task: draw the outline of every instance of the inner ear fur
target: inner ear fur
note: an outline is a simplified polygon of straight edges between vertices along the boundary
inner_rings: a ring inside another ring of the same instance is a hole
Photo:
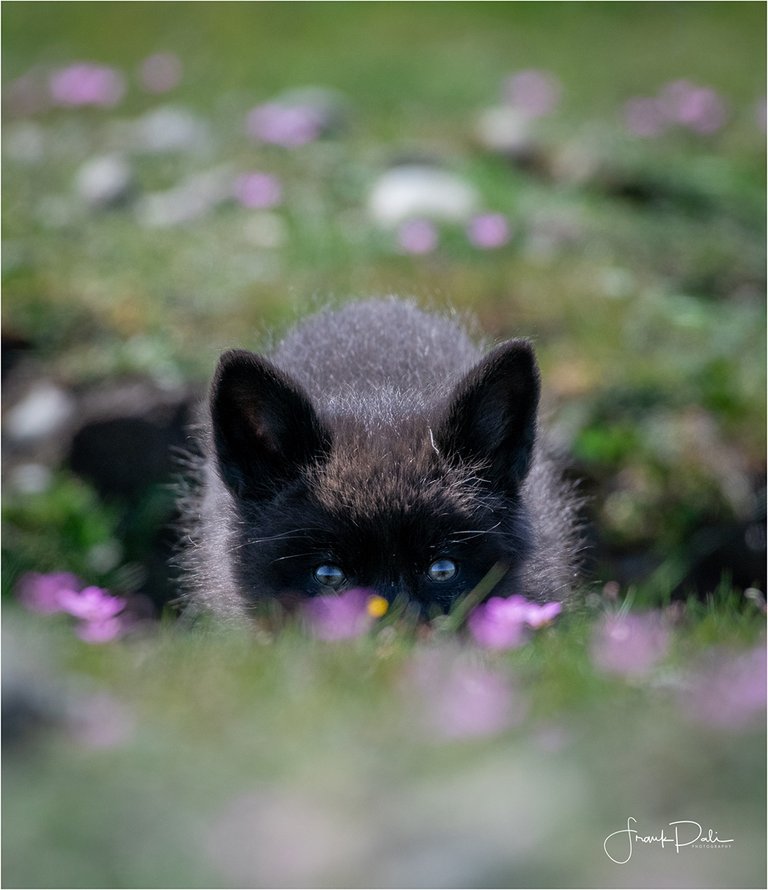
[[[265,358],[245,350],[229,350],[221,356],[211,385],[210,404],[213,443],[220,473],[225,484],[238,496],[259,498],[274,492],[300,474],[304,468],[327,453],[331,438],[302,387]]]
[[[536,419],[540,393],[540,375],[531,343],[523,339],[513,339],[499,345],[480,361],[459,383],[453,391],[442,419],[437,428],[436,441],[440,450],[467,462],[479,462],[487,466],[494,483],[513,495],[518,491],[530,468],[536,436]]]

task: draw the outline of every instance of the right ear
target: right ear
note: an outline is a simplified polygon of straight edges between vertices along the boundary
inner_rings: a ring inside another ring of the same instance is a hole
[[[230,350],[221,356],[211,387],[210,402],[213,442],[221,478],[234,494],[241,497],[264,498],[299,476],[304,468],[328,452],[332,437],[319,419],[307,395],[299,385],[265,358],[245,350]]]

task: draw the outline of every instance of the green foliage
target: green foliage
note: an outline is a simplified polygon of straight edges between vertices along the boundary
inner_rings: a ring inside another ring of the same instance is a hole
[[[4,594],[11,590],[20,575],[27,571],[70,571],[96,583],[104,583],[111,579],[110,571],[114,566],[114,555],[121,550],[116,537],[116,512],[102,503],[90,486],[73,476],[61,472],[44,492],[24,494],[8,492],[3,504],[4,535],[2,543]]]

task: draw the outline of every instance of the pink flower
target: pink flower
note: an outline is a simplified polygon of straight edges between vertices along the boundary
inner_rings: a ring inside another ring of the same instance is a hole
[[[321,117],[315,109],[309,106],[297,105],[287,105],[272,101],[256,107],[248,114],[246,128],[248,133],[254,140],[289,148],[299,147],[315,140],[321,135],[322,127]]]
[[[71,573],[59,572],[45,574],[30,572],[21,577],[16,589],[16,594],[23,605],[29,610],[43,614],[51,614],[64,611],[64,607],[61,603],[60,598],[62,591],[73,593],[83,589],[85,583]]]
[[[553,620],[562,610],[561,604],[554,602],[543,604],[531,602],[518,595],[507,598],[493,597],[473,610],[468,619],[468,626],[471,634],[477,643],[486,648],[497,649],[517,648],[527,640],[525,627],[539,628]]]
[[[88,106],[111,107],[116,105],[124,95],[125,85],[123,76],[115,68],[84,62],[80,62],[56,71],[49,78],[49,89],[54,103],[63,106]]]
[[[408,694],[416,693],[414,704],[427,731],[442,738],[461,739],[493,735],[518,724],[524,719],[528,705],[515,689],[507,676],[498,671],[462,661],[455,653],[433,651],[413,662],[406,675]]]
[[[667,84],[660,93],[660,103],[665,115],[671,122],[685,126],[699,133],[706,134],[713,133],[725,124],[727,117],[727,109],[724,100],[712,89],[699,86],[687,80],[679,80]]]
[[[698,88],[693,82],[683,79],[666,83],[659,93],[660,106],[666,118],[670,121],[676,123],[680,123],[682,111],[692,94],[696,92]]]
[[[182,63],[176,54],[168,52],[152,54],[141,62],[138,73],[140,83],[147,92],[158,94],[170,91],[180,83],[183,71]]]
[[[554,75],[545,71],[534,69],[521,71],[509,77],[504,83],[504,94],[506,101],[528,117],[535,118],[547,115],[553,112],[559,102],[561,90],[560,83]]]
[[[402,250],[408,253],[420,255],[430,253],[436,248],[438,241],[438,234],[434,225],[426,219],[412,219],[405,222],[398,228],[397,235],[398,243]]]
[[[662,103],[654,98],[638,98],[629,99],[624,106],[624,119],[627,129],[634,135],[644,138],[652,138],[661,135],[667,127],[667,120]]]
[[[83,640],[90,643],[102,643],[121,637],[130,624],[122,614],[127,604],[127,600],[113,595],[100,587],[88,586],[73,574],[61,572],[44,574],[28,573],[22,577],[17,587],[17,596],[24,606],[32,611],[47,614],[65,612],[80,620],[74,631]]]
[[[235,181],[233,188],[236,200],[247,208],[260,209],[266,209],[274,207],[280,204],[282,200],[282,186],[280,180],[275,176],[261,172],[252,172],[239,176]]]
[[[59,594],[59,603],[62,609],[75,617],[87,622],[99,624],[108,621],[125,609],[126,599],[114,596],[102,588],[91,586],[80,591],[68,590],[61,590]]]
[[[557,602],[552,602],[543,604],[529,603],[527,608],[526,623],[533,628],[540,628],[550,623],[562,610],[562,605]]]
[[[93,644],[99,644],[109,642],[119,638],[125,633],[127,626],[119,617],[107,618],[83,622],[76,627],[75,632],[79,638],[85,642]]]
[[[728,655],[721,653],[708,663],[701,666],[694,675],[690,686],[681,693],[681,706],[688,717],[698,723],[719,729],[739,730],[764,721],[764,713],[766,706],[766,649],[761,645],[745,653],[737,655]]]
[[[508,219],[501,213],[489,213],[475,216],[470,222],[467,228],[467,237],[474,246],[483,249],[493,249],[498,248],[508,243],[511,233]]]
[[[640,676],[645,674],[665,656],[669,645],[669,634],[660,612],[651,612],[642,614],[615,614],[605,616],[597,627],[593,636],[591,647],[591,657],[596,667],[603,671],[628,676]]]
[[[679,122],[696,132],[707,135],[715,132],[723,127],[727,120],[728,115],[726,103],[714,90],[707,88],[699,88],[689,95],[679,113]]]
[[[369,603],[375,593],[364,589],[352,589],[339,594],[324,595],[308,600],[304,606],[304,614],[310,634],[317,639],[333,641],[357,637],[366,633],[374,621],[369,609]]]
[[[527,640],[525,632],[525,602],[522,597],[511,597],[507,599],[493,596],[485,603],[474,609],[468,618],[468,626],[471,634],[477,643],[487,648],[496,649],[504,649],[517,648]]]

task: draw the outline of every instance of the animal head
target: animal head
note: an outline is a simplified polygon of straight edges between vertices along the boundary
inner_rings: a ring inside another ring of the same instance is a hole
[[[509,583],[529,551],[531,534],[519,492],[532,462],[540,380],[532,348],[527,341],[513,340],[496,347],[462,378],[426,406],[410,411],[408,394],[392,392],[377,406],[375,394],[314,404],[303,387],[265,358],[239,349],[222,355],[211,389],[210,406],[213,456],[218,474],[231,495],[237,520],[232,536],[233,569],[242,590],[253,599],[284,594],[316,595],[350,587],[370,587],[390,601],[404,598],[424,613],[449,610],[456,598],[472,589],[493,565],[500,562],[509,568]]]

